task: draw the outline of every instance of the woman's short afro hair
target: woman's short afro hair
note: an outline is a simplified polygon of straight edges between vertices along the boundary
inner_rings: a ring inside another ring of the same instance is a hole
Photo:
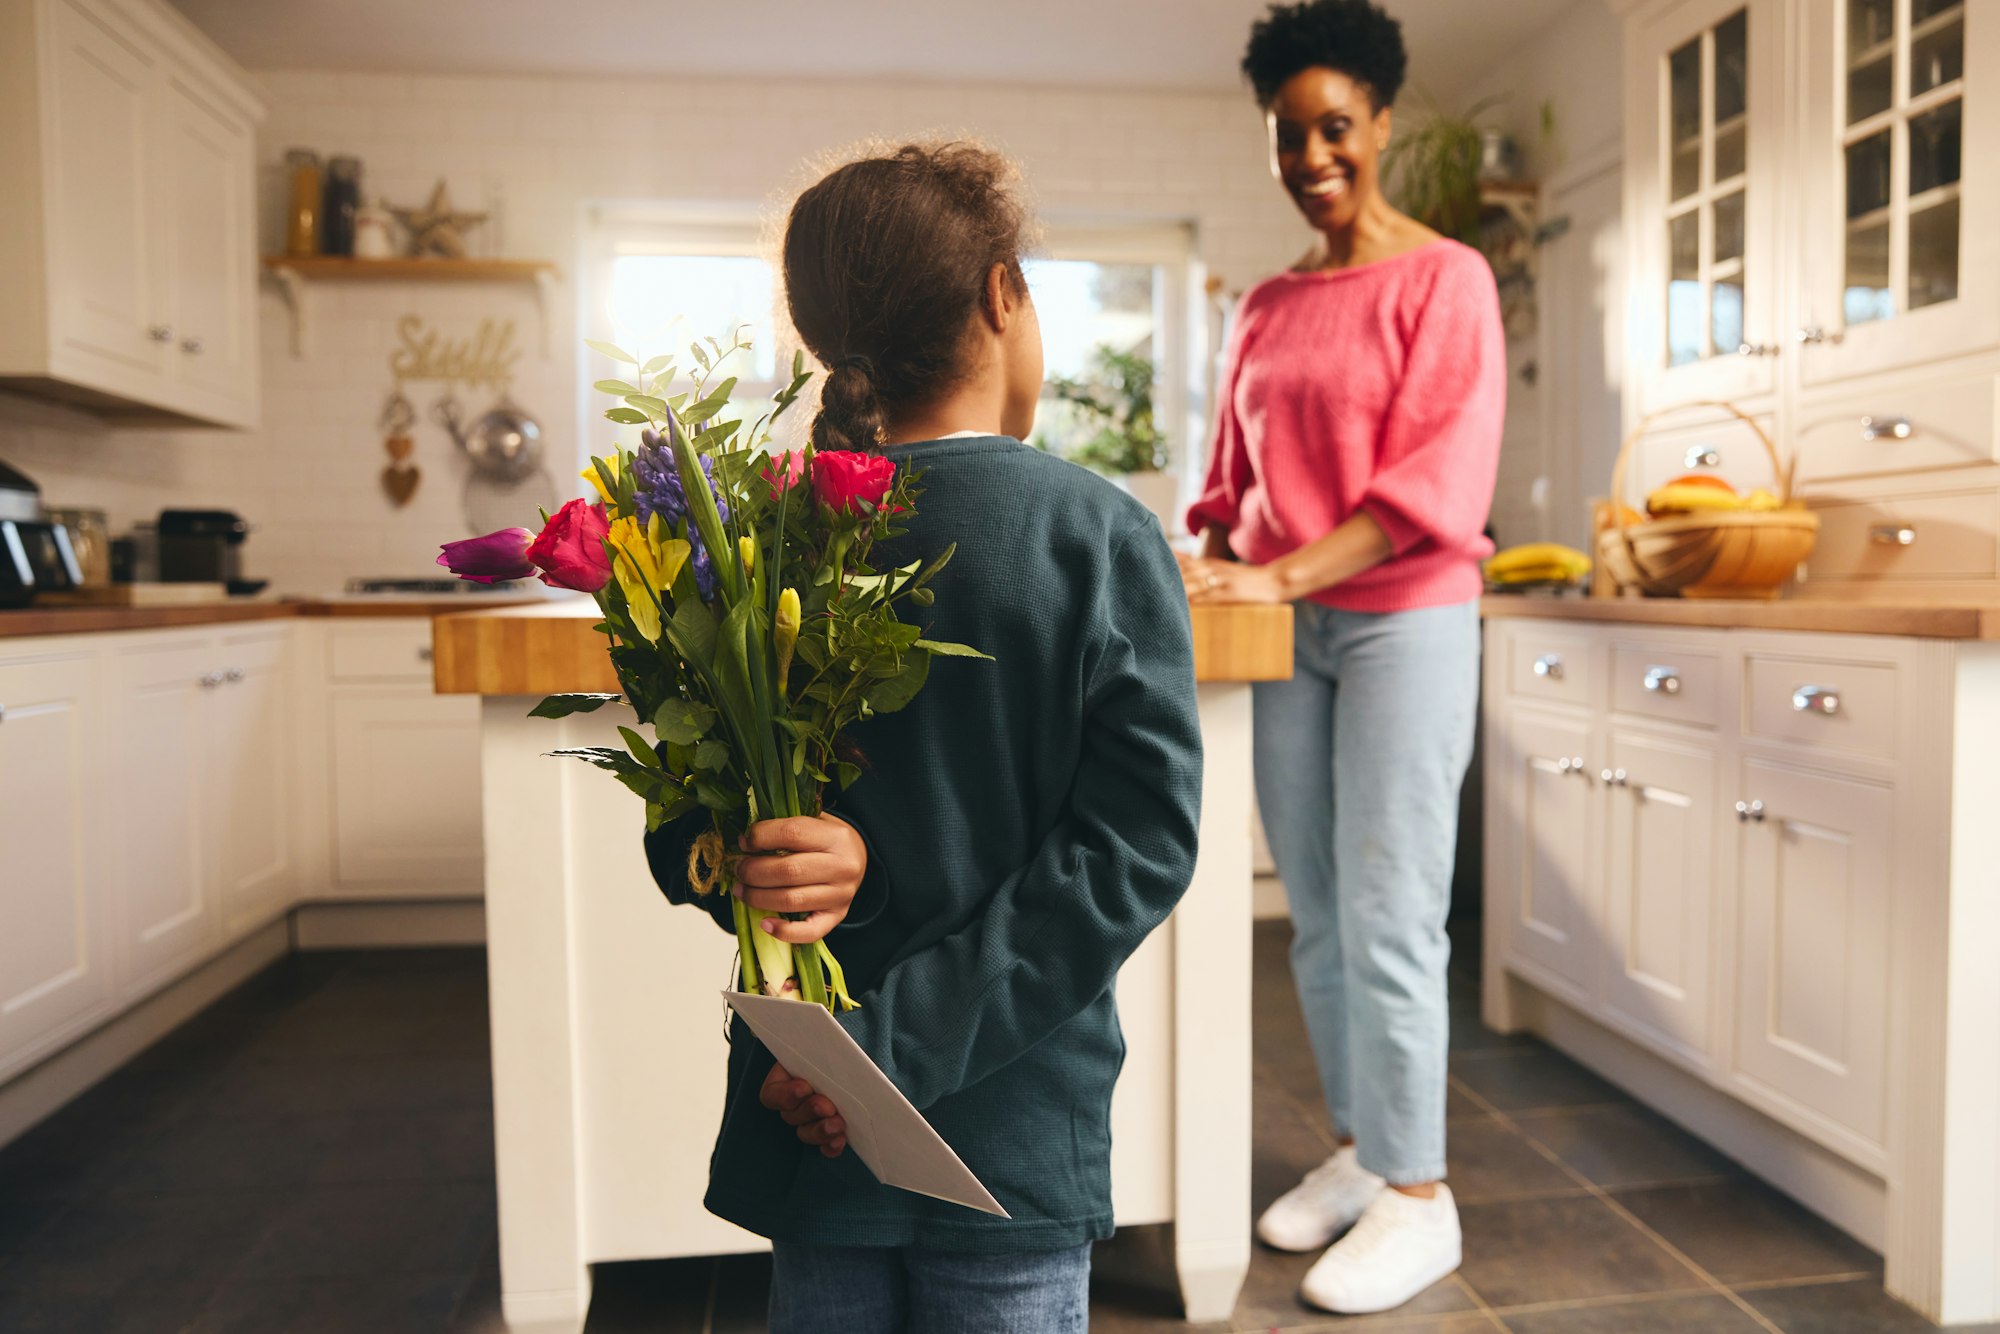
[[[1320,67],[1335,69],[1367,87],[1376,110],[1392,105],[1405,78],[1407,58],[1398,22],[1369,0],[1304,0],[1300,3],[1276,4],[1253,27],[1241,67],[1261,105],[1269,105],[1284,82],[1307,68]]]

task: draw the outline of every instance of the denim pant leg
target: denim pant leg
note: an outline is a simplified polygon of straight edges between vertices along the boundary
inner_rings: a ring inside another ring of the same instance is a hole
[[[1334,837],[1335,684],[1328,673],[1332,662],[1323,641],[1330,638],[1330,611],[1309,601],[1297,607],[1294,673],[1289,680],[1258,683],[1253,688],[1254,772],[1258,804],[1275,865],[1284,887],[1294,932],[1290,963],[1333,1127],[1346,1135],[1353,1127],[1343,956],[1336,900]]]
[[[1336,714],[1334,853],[1339,929],[1344,951],[1348,1047],[1355,1076],[1354,1134],[1361,1165],[1396,1184],[1414,1184],[1444,1176],[1444,1114],[1448,1033],[1446,917],[1449,909],[1460,789],[1472,749],[1480,654],[1477,605],[1472,603],[1376,615],[1336,612],[1339,684]]]
[[[914,1247],[903,1251],[908,1280],[910,1334],[1087,1334],[1089,1318],[1089,1278],[1092,1247],[1087,1244],[1062,1250],[1006,1254],[961,1254]],[[845,1322],[833,1321],[824,1328],[846,1331]]]
[[[768,1318],[770,1334],[821,1334],[835,1329],[845,1334],[905,1334],[907,1327],[907,1282],[900,1252],[891,1247],[852,1247],[779,1241],[774,1243]]]

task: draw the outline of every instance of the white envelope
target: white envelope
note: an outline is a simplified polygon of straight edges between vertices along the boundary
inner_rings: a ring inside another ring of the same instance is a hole
[[[882,1183],[1005,1218],[1010,1217],[936,1131],[821,1005],[726,990],[723,997],[789,1073],[805,1080],[832,1101],[845,1123],[848,1146]]]

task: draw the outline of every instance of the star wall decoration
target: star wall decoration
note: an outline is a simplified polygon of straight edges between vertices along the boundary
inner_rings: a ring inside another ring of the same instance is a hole
[[[392,207],[391,211],[411,234],[410,254],[414,257],[438,256],[448,258],[466,258],[464,233],[485,220],[487,213],[457,211],[452,208],[445,180],[439,179],[428,203],[419,208]]]

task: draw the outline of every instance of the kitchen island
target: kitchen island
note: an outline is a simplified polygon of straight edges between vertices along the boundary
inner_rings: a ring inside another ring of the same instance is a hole
[[[751,1251],[766,1242],[706,1213],[700,1205],[723,1095],[726,1042],[719,992],[732,978],[734,942],[699,914],[670,907],[655,888],[642,852],[640,801],[600,773],[546,756],[558,746],[620,745],[614,726],[633,719],[621,706],[554,722],[526,716],[542,694],[617,689],[589,603],[473,612],[441,617],[434,624],[438,692],[480,695],[502,1303],[511,1329],[577,1331],[588,1312],[592,1262]],[[1250,1242],[1251,682],[1290,675],[1292,625],[1289,607],[1195,608],[1196,667],[1205,758],[1199,861],[1186,899],[1122,970],[1117,990],[1128,1053],[1113,1105],[1113,1194],[1119,1224],[1173,1223],[1180,1286],[1190,1319],[1227,1318],[1248,1267]]]

